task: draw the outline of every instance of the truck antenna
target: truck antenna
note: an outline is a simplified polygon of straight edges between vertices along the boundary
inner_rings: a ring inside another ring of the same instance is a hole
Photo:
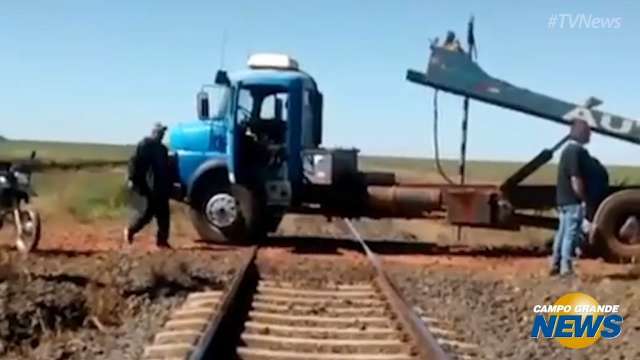
[[[225,63],[226,42],[227,40],[227,33],[226,29],[224,29],[222,35],[220,53],[220,69],[224,69]]]
[[[472,14],[468,22],[467,40],[469,57],[473,60],[477,58],[478,54],[477,52],[477,48],[474,31],[474,15]]]

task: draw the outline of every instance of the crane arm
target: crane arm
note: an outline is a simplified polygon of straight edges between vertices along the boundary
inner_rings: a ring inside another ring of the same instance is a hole
[[[463,52],[449,50],[432,44],[431,55],[426,73],[408,69],[407,76],[408,81],[463,96],[467,96],[476,100],[532,115],[560,123],[570,125],[574,119],[582,119],[588,122],[593,130],[598,133],[640,145],[640,124],[635,120],[595,110],[588,105],[584,106],[567,102],[515,86],[499,79],[490,76]]]

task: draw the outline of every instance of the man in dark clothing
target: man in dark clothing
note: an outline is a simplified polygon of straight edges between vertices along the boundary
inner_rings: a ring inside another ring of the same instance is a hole
[[[559,226],[554,239],[551,275],[569,275],[573,273],[572,259],[581,237],[581,228],[585,213],[585,203],[588,199],[587,194],[587,184],[591,162],[591,157],[583,145],[589,143],[591,131],[588,123],[582,120],[575,120],[572,125],[570,135],[571,141],[562,152],[558,168],[556,195],[559,217]]]
[[[157,122],[154,126],[150,137],[146,137],[139,142],[134,153],[129,162],[129,176],[128,187],[136,194],[145,199],[146,204],[143,209],[137,207],[128,227],[124,231],[124,238],[127,245],[131,243],[135,234],[139,231],[155,217],[158,226],[157,237],[157,246],[163,248],[169,248],[168,242],[170,222],[169,200],[170,194],[170,171],[168,155],[168,149],[162,143],[167,127]]]
[[[446,49],[451,51],[464,52],[464,50],[461,45],[459,41],[457,40],[454,32],[450,31],[448,31],[443,44],[442,47]]]

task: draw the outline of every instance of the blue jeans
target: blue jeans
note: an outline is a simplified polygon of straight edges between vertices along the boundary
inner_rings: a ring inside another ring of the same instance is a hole
[[[575,249],[579,244],[581,236],[581,228],[584,217],[584,208],[579,204],[573,205],[566,205],[558,207],[559,219],[559,225],[555,237],[553,247],[552,264],[553,268],[559,269],[561,274],[564,274],[572,271],[572,259],[575,253]]]

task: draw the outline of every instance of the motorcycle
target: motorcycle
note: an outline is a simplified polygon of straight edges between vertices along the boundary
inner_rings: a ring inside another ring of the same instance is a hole
[[[41,224],[39,212],[30,206],[31,197],[37,196],[31,185],[31,168],[37,152],[33,151],[28,162],[0,162],[0,230],[6,221],[14,224],[16,235],[16,246],[18,250],[23,253],[28,253],[36,248],[41,236]]]

